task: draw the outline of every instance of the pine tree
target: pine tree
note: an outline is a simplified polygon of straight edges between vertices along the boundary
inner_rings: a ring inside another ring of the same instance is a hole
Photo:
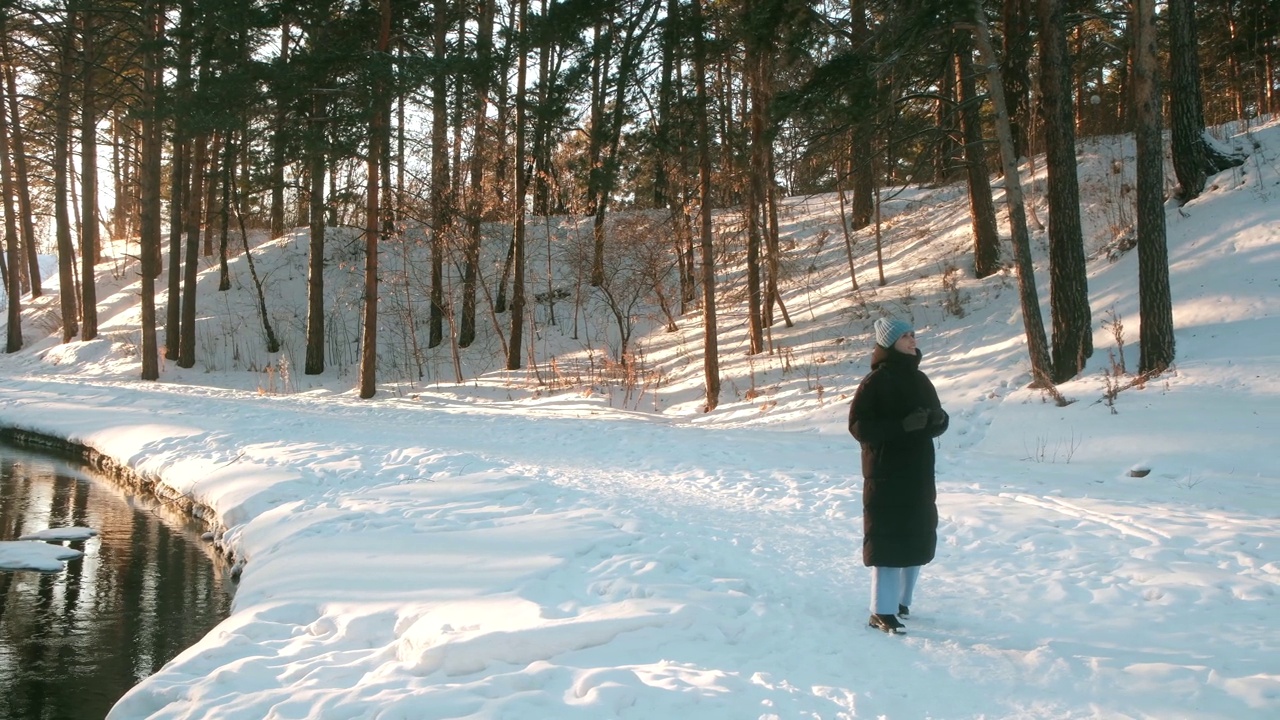
[[[1080,200],[1077,174],[1071,80],[1063,0],[1038,0],[1040,25],[1041,79],[1040,101],[1044,120],[1048,185],[1050,265],[1050,299],[1053,333],[1052,357],[1054,382],[1061,383],[1080,373],[1093,351],[1091,317],[1087,285],[1087,275],[1080,218]]]
[[[9,137],[18,205],[18,227],[20,231],[21,251],[26,268],[18,268],[15,273],[26,280],[32,298],[40,297],[43,293],[35,235],[33,206],[27,161],[26,133],[19,108],[16,78],[18,72],[15,62],[10,31],[9,8],[0,9],[0,58],[7,90],[5,97],[8,105],[0,110],[9,112]]]
[[[964,139],[964,153],[968,184],[972,231],[974,238],[974,272],[977,279],[988,277],[998,271],[1000,266],[999,237],[996,216],[991,190],[986,149],[983,137],[979,107],[980,99],[977,95],[972,58],[972,44],[962,33],[956,33],[953,41],[955,48],[955,63],[960,104],[959,109],[961,127]]]
[[[81,270],[80,277],[81,339],[87,341],[96,339],[98,332],[95,268],[100,250],[98,218],[97,147],[97,74],[96,39],[98,32],[98,20],[91,3],[85,3],[78,17],[80,48],[81,98],[81,190],[82,214],[80,246],[81,256]]]
[[[139,172],[140,192],[141,326],[141,380],[155,380],[159,378],[158,351],[156,333],[155,278],[160,272],[161,220],[161,160],[163,120],[160,107],[164,73],[163,49],[165,9],[164,0],[145,0],[141,20],[143,27],[141,48],[143,85],[140,101],[142,116],[142,141]]]
[[[377,370],[378,306],[378,257],[380,236],[383,231],[382,217],[384,200],[380,197],[382,157],[389,145],[390,113],[389,58],[392,12],[390,0],[379,0],[375,50],[370,70],[372,79],[369,97],[370,106],[366,171],[364,312],[360,362],[358,374],[358,396],[364,400],[376,395]]]
[[[1243,163],[1244,157],[1229,155],[1217,150],[1205,135],[1198,51],[1199,46],[1195,17],[1196,0],[1169,0],[1167,13],[1170,31],[1169,69],[1172,164],[1179,183],[1178,200],[1181,205],[1197,197],[1203,190],[1208,176]]]
[[[1139,371],[1144,374],[1156,374],[1168,368],[1173,361],[1175,344],[1168,262],[1163,190],[1163,150],[1161,132],[1160,87],[1155,9],[1155,0],[1134,0],[1134,113],[1136,149],[1137,242],[1139,271],[1140,347]]]
[[[5,265],[6,269],[5,284],[7,303],[7,325],[6,352],[11,353],[19,351],[23,344],[21,325],[21,287],[20,278],[22,274],[17,226],[13,201],[14,187],[7,118],[7,113],[3,111],[5,88],[0,83],[0,191],[3,195],[0,208],[5,217],[4,240]]]
[[[700,217],[701,277],[703,296],[703,308],[704,360],[703,365],[706,400],[704,411],[709,412],[717,407],[721,388],[719,373],[716,301],[715,260],[712,229],[711,177],[712,173],[709,122],[708,117],[710,109],[707,88],[706,65],[707,61],[705,17],[701,0],[692,0],[692,26],[694,34],[694,61],[696,92],[697,133],[696,142],[698,156]]]
[[[58,258],[59,292],[63,342],[70,342],[79,332],[77,296],[74,275],[74,248],[69,213],[71,118],[71,87],[74,74],[74,14],[68,11],[63,23],[52,29],[52,40],[57,54],[54,107],[55,116],[53,161],[54,187],[54,221]]]
[[[993,105],[1004,173],[1004,181],[1019,283],[1020,301],[1034,384],[1040,386],[1052,385],[1052,370],[1039,302],[1030,250],[1030,243],[1016,155],[998,65],[995,61],[984,10],[979,2],[974,12],[974,36],[979,54],[988,71],[988,88]]]
[[[527,74],[527,26],[529,14],[528,0],[518,0],[518,19],[517,38],[515,42],[517,67],[514,158],[515,162],[515,191],[513,200],[514,230],[511,246],[511,257],[514,269],[511,310],[511,328],[507,356],[506,370],[516,370],[522,367],[522,351],[525,297],[524,298],[526,213],[525,206],[528,190],[528,174],[526,170],[526,122],[528,101],[526,84]]]

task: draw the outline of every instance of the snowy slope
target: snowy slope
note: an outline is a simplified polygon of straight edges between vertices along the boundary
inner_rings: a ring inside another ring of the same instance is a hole
[[[1131,173],[1131,151],[1114,139],[1081,145],[1096,352],[1086,372],[1060,389],[1073,403],[1063,408],[1030,389],[1013,277],[975,281],[963,270],[967,228],[964,196],[957,188],[915,189],[896,198],[885,236],[887,286],[877,287],[870,236],[858,235],[860,292],[851,292],[833,197],[794,198],[785,213],[789,276],[786,299],[796,327],[772,329],[775,354],[747,358],[742,314],[730,308],[722,317],[726,396],[715,413],[699,414],[699,317],[691,313],[674,333],[648,332],[639,344],[658,381],[630,389],[595,378],[551,388],[534,373],[487,372],[458,386],[444,382],[437,357],[429,381],[395,376],[374,401],[356,400],[349,367],[313,379],[257,349],[246,269],[235,264],[240,291],[210,297],[202,363],[190,371],[165,366],[161,383],[137,382],[135,290],[127,270],[104,277],[104,340],[64,345],[28,333],[29,349],[0,359],[0,423],[76,440],[108,454],[214,514],[222,543],[244,566],[232,618],[120,701],[111,718],[413,718],[1266,718],[1280,716],[1280,486],[1273,453],[1280,420],[1280,129],[1274,124],[1235,135],[1254,155],[1245,167],[1219,175],[1203,198],[1167,213],[1179,360],[1175,370],[1103,402],[1114,335],[1101,321],[1121,317],[1127,367],[1137,365],[1136,253],[1108,260],[1109,227],[1124,217],[1113,166]],[[869,358],[868,326],[881,311],[910,317],[953,425],[939,443],[940,549],[923,576],[905,638],[866,629],[868,576],[862,565],[857,447],[844,430],[846,403]],[[543,327],[535,343],[542,372],[588,362],[606,343],[602,323]],[[299,240],[285,239],[256,249],[259,272],[272,276],[274,312],[297,325]],[[954,293],[941,281],[949,265],[960,267]],[[467,368],[487,367],[477,350]]]

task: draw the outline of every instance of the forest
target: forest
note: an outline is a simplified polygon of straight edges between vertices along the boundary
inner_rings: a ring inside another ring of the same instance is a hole
[[[327,362],[325,272],[335,228],[350,228],[364,280],[357,383],[361,398],[376,394],[381,262],[412,244],[429,256],[424,345],[462,352],[491,324],[511,370],[520,368],[535,295],[571,291],[531,286],[530,228],[556,218],[582,218],[591,232],[574,261],[582,286],[604,298],[624,336],[636,301],[658,305],[666,316],[701,315],[707,410],[718,402],[717,300],[742,304],[753,354],[767,352],[769,326],[793,322],[780,294],[779,199],[827,192],[838,194],[846,248],[857,231],[879,238],[881,200],[904,186],[965,183],[972,217],[972,252],[965,271],[980,279],[1010,265],[1016,272],[1034,384],[1048,389],[1077,375],[1093,351],[1075,162],[1077,138],[1132,133],[1138,146],[1132,222],[1113,231],[1139,253],[1141,375],[1159,374],[1175,360],[1165,234],[1165,200],[1186,203],[1204,190],[1206,177],[1244,160],[1213,142],[1204,127],[1280,111],[1276,67],[1280,6],[1271,0],[473,0],[15,0],[1,8],[0,162],[9,353],[23,348],[22,307],[40,293],[39,257],[57,256],[61,340],[92,341],[98,333],[94,276],[104,242],[129,240],[141,265],[141,379],[158,379],[161,358],[186,369],[197,363],[197,273],[203,261],[219,263],[225,290],[228,258],[249,251],[251,234],[307,229],[305,374],[323,373]],[[1018,164],[1037,155],[1048,167],[1048,221],[1026,214]],[[1043,227],[1048,237],[1050,288],[1036,288],[1028,233]],[[618,285],[615,259],[624,254],[649,280],[641,297]],[[263,307],[267,351],[280,350]],[[1040,293],[1049,296],[1050,318],[1041,318]],[[727,287],[725,264],[742,264]],[[653,218],[642,229],[619,218]],[[1163,181],[1170,162],[1177,186]]]

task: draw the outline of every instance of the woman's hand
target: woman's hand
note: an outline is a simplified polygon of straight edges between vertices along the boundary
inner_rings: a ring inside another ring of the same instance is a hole
[[[902,419],[902,429],[907,432],[912,432],[924,429],[930,418],[930,412],[922,407],[914,410]]]

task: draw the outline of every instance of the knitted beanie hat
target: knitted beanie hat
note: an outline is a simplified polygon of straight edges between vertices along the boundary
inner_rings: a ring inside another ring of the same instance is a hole
[[[892,347],[900,337],[913,330],[912,325],[907,321],[896,318],[878,318],[874,324],[874,331],[877,345],[887,348]]]

